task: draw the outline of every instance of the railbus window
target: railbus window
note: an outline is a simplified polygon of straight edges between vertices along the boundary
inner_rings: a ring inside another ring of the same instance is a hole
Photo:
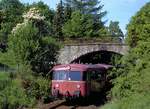
[[[82,79],[82,73],[79,71],[54,71],[53,74],[53,80],[63,80],[76,81],[81,81]]]
[[[53,80],[66,80],[67,78],[67,72],[65,71],[54,71],[53,74]]]
[[[91,79],[91,72],[89,71],[84,71],[83,74],[83,81],[90,81]]]
[[[80,71],[71,71],[69,72],[69,76],[68,80],[73,81],[81,81],[82,79],[82,75]]]

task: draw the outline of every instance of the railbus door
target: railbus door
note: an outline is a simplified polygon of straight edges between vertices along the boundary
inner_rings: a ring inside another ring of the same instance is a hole
[[[89,72],[90,84],[90,93],[93,93],[102,91],[103,88],[105,84],[105,73],[102,71],[96,70],[91,71]]]

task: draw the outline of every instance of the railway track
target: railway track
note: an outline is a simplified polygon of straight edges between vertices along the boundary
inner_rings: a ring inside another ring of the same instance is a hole
[[[60,106],[63,105],[64,102],[65,104],[66,100],[57,100],[55,101],[54,101],[48,104],[46,104],[39,109],[55,109]]]
[[[73,104],[71,104],[65,100],[57,100],[55,101],[54,101],[48,104],[43,105],[40,109],[97,109],[97,107],[93,105],[86,106],[82,106]]]
[[[54,101],[48,104],[46,104],[39,109],[76,109],[77,107],[78,106],[67,105],[67,104],[66,100],[58,100]]]

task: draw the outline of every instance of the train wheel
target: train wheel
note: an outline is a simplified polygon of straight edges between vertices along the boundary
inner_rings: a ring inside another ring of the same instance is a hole
[[[53,95],[55,99],[58,98],[59,98],[59,90],[54,90]]]

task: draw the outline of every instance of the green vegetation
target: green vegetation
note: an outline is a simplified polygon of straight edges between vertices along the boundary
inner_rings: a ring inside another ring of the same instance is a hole
[[[21,83],[21,79],[14,77],[16,75],[5,72],[0,72],[0,84],[1,82],[0,87],[0,108],[3,109],[15,109],[19,107],[20,106],[32,106],[35,102],[33,98],[29,96],[26,95],[24,88],[23,88]]]
[[[23,75],[5,72],[0,72],[0,83],[1,81],[0,88],[0,109],[15,109],[19,107],[33,107],[38,102],[35,100],[39,99],[43,101],[43,102],[47,102],[48,98],[49,100],[50,89],[49,84],[49,80],[41,76],[37,76],[37,77],[29,75]]]
[[[123,57],[121,64],[123,64],[125,68],[120,68],[115,70],[115,72],[113,72],[113,76],[115,77],[113,81],[114,86],[111,91],[110,93],[112,96],[112,102],[103,107],[103,109],[149,109],[150,105],[150,100],[149,102],[150,96],[150,92],[149,94],[150,86],[150,59],[150,29],[150,25],[149,21],[150,13],[148,13],[150,9],[150,3],[148,3],[131,19],[130,23],[127,28],[128,30],[128,34],[127,41],[131,48],[129,54]]]
[[[57,8],[53,21],[53,30],[54,36],[58,38],[63,39],[62,26],[63,28],[64,22],[64,18],[65,20],[64,15],[64,7],[62,1],[63,0],[61,0],[59,4],[58,3]]]
[[[37,100],[41,100],[43,102],[48,102],[50,95],[50,82],[48,78],[41,76],[35,76],[29,75],[27,76],[23,75],[22,78],[22,85],[25,90],[27,96],[33,98]]]
[[[106,15],[106,11],[102,12],[103,5],[97,0],[87,0],[86,2],[74,0],[72,2],[69,0],[65,0],[66,7],[71,7],[72,9],[72,11],[68,10],[68,14],[70,19],[64,24],[63,28],[63,32],[66,37],[76,38],[87,37],[99,37],[101,35],[100,32],[104,27],[104,21],[103,23],[102,18]],[[71,14],[69,13],[72,12]],[[94,13],[96,14],[93,14]]]
[[[102,12],[103,6],[98,0],[87,0],[83,2],[76,0],[67,0],[61,1],[58,5],[56,10],[50,9],[47,5],[42,2],[34,3],[30,5],[26,5],[22,4],[19,0],[1,0],[0,3],[0,64],[8,66],[14,69],[15,73],[5,72],[0,72],[0,109],[14,109],[24,107],[34,107],[38,100],[46,102],[49,97],[50,92],[49,83],[49,79],[46,75],[50,69],[50,68],[56,61],[56,56],[59,49],[61,45],[56,41],[61,40],[72,43],[70,38],[76,38],[84,40],[96,39],[108,42],[117,41],[112,39],[113,37],[118,38],[124,36],[119,26],[118,27],[119,22],[113,20],[108,27],[104,25],[106,23],[101,19],[106,15],[106,11]],[[107,109],[148,109],[150,102],[149,103],[150,95],[149,91],[150,89],[150,79],[149,81],[150,73],[150,13],[150,3],[148,3],[134,16],[133,16],[127,28],[127,43],[129,44],[130,48],[129,54],[123,57],[120,63],[124,67],[115,69],[111,72],[110,77],[113,84],[113,87],[109,93],[113,100],[102,108]],[[113,55],[111,55],[112,64],[116,64],[114,63],[121,58]],[[93,59],[99,58],[100,55],[98,56]]]
[[[136,12],[138,13],[134,16],[132,18],[130,22],[127,27],[128,31],[127,33],[128,37],[127,38],[127,42],[131,47],[135,47],[140,41],[147,42],[148,42],[150,41],[146,39],[149,39],[150,33],[149,35],[150,31],[149,33],[150,22],[149,24],[150,21],[149,16],[150,18],[150,13],[149,15],[150,9],[150,3],[148,3],[140,10],[142,11]]]
[[[123,33],[120,28],[119,26],[119,22],[115,21],[113,22],[112,20],[109,25],[109,34],[114,37],[124,37]]]
[[[49,34],[48,29],[50,29],[46,27],[50,26],[44,20],[45,17],[40,15],[40,11],[39,11],[35,8],[31,8],[28,12],[23,15],[24,19],[23,23],[17,24],[16,27],[13,28],[12,32],[9,37],[8,42],[8,48],[6,53],[2,53],[1,55],[2,57],[0,58],[1,62],[7,65],[16,67],[18,65],[20,66],[29,65],[33,71],[41,73],[42,72],[48,72],[50,65],[48,62],[55,62],[55,56],[57,52],[56,52],[59,48],[59,47],[55,40],[50,37],[46,36]],[[33,14],[33,16],[30,16],[30,14]],[[10,57],[11,54],[11,59]]]
[[[0,42],[6,43],[8,38],[8,36],[11,32],[12,28],[18,23],[22,21],[22,14],[24,9],[24,5],[22,3],[21,4],[19,0],[1,0],[0,3],[0,13],[1,13],[0,15],[2,15],[1,17],[2,21],[1,19],[0,23],[1,21],[0,26]]]
[[[124,98],[119,101],[115,101],[115,100],[108,104],[104,105],[105,106],[101,109],[149,109],[150,105],[149,101],[150,97],[149,95],[150,95],[150,94],[147,95],[137,94],[139,95],[135,94],[127,98]]]
[[[22,11],[20,16],[21,20],[17,20],[13,26],[12,29],[10,29],[8,34],[4,34],[7,36],[6,40],[2,39],[1,43],[5,43],[6,46],[5,51],[0,52],[0,64],[14,69],[14,72],[2,73],[0,73],[0,83],[1,81],[0,88],[0,109],[14,109],[27,107],[34,107],[37,103],[38,99],[46,103],[49,98],[50,94],[50,85],[49,87],[50,81],[49,79],[46,75],[50,69],[50,68],[55,61],[56,59],[55,57],[60,46],[53,37],[50,36],[51,32],[52,34],[51,23],[53,21],[47,21],[51,19],[51,15],[43,16],[46,15],[40,12],[48,12],[48,8],[42,3],[40,2],[36,5],[34,4],[25,8],[24,9],[24,14]],[[6,0],[2,0],[4,1],[0,2],[0,6],[8,5],[9,2],[12,3],[10,2],[12,1],[6,2]],[[17,0],[13,0],[14,5],[20,1]],[[8,20],[7,24],[9,22],[9,18]],[[3,23],[2,21],[1,25],[1,27]],[[24,6],[23,4],[20,5]],[[4,9],[3,6],[2,9]],[[17,9],[16,6],[15,9]],[[4,28],[7,29],[9,28]]]
[[[77,11],[73,12],[71,16],[71,20],[70,20],[65,24],[63,28],[63,32],[65,35],[66,36],[73,38],[88,37],[92,36],[93,28],[92,30],[93,25],[92,27],[92,23],[91,19],[87,20],[88,19],[87,16],[83,15],[80,11]]]

